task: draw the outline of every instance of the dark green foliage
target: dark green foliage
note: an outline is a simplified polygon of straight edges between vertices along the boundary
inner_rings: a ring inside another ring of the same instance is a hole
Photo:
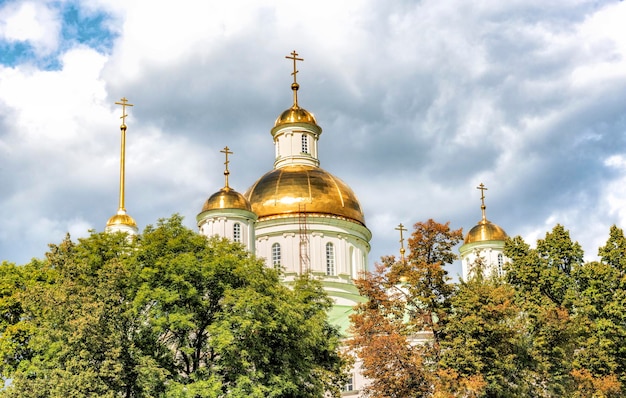
[[[522,290],[535,305],[549,304],[545,300],[549,300],[556,306],[571,306],[571,297],[573,290],[572,270],[580,266],[583,262],[583,252],[578,242],[572,242],[567,231],[560,225],[556,225],[552,231],[546,234],[546,238],[538,240],[536,249],[531,249],[519,236],[506,242],[505,253],[512,261],[507,270],[507,277],[508,281]]]
[[[517,302],[521,309],[520,317],[522,321],[520,337],[524,355],[520,363],[526,371],[527,377],[523,382],[529,386],[530,395],[543,397],[572,396],[575,387],[572,375],[572,360],[576,346],[576,325],[572,318],[573,304],[576,293],[576,288],[572,274],[583,264],[583,252],[579,244],[571,240],[568,232],[560,225],[556,225],[551,232],[547,233],[545,239],[538,239],[536,249],[532,249],[519,237],[507,241],[505,245],[505,255],[513,261],[507,266],[507,280],[515,289]]]
[[[612,225],[609,238],[605,246],[599,249],[600,261],[589,262],[576,269],[573,274],[577,282],[578,290],[575,315],[579,334],[579,341],[574,363],[578,378],[593,385],[593,390],[600,390],[607,396],[618,396],[626,384],[626,277],[625,273],[626,251],[626,240],[621,229]]]
[[[17,397],[320,397],[327,391],[336,395],[344,381],[342,370],[344,363],[338,353],[339,336],[337,330],[328,324],[326,312],[332,304],[317,281],[304,276],[290,289],[281,284],[277,272],[268,268],[238,245],[219,239],[207,239],[184,227],[178,215],[146,228],[143,234],[132,239],[123,234],[95,233],[75,244],[67,237],[60,245],[51,245],[44,261],[35,261],[24,267],[3,263],[0,269],[0,344],[1,376],[12,380],[12,385],[0,392],[0,396]]]

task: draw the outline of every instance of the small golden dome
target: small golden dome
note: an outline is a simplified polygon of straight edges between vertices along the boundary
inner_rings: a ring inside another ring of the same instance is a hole
[[[299,213],[301,210],[300,205],[304,205],[304,211],[308,214],[322,214],[340,217],[357,222],[365,226],[364,216],[357,198],[351,189],[342,181],[319,167],[304,165],[290,165],[270,171],[263,176],[244,194],[250,203],[253,211],[259,218]]]
[[[108,227],[110,227],[118,225],[123,225],[136,228],[138,226],[137,225],[134,219],[130,216],[124,212],[117,211],[119,213],[111,217],[108,221],[106,225]]]
[[[208,200],[203,204],[202,212],[210,210],[221,209],[241,209],[251,211],[251,207],[249,202],[243,195],[228,187],[224,187],[219,191],[210,196]]]
[[[286,110],[276,119],[274,127],[287,124],[298,123],[307,123],[312,124],[317,126],[316,120],[313,114],[302,108],[296,105],[295,105],[290,108]]]
[[[469,231],[465,238],[464,242],[465,244],[477,242],[488,241],[502,241],[506,240],[507,236],[506,232],[502,228],[497,225],[492,223],[484,218],[475,226]]]

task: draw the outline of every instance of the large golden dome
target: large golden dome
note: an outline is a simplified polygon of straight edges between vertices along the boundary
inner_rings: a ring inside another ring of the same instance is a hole
[[[308,214],[320,214],[340,217],[365,225],[364,216],[357,198],[351,189],[342,181],[321,168],[307,165],[289,165],[270,171],[263,176],[244,194],[250,203],[252,210],[259,218],[295,214],[301,211],[300,205],[304,205],[304,212]]]
[[[274,127],[287,124],[298,123],[307,123],[312,124],[317,126],[316,120],[313,114],[302,108],[296,105],[295,105],[290,108],[286,110],[276,119]]]
[[[217,209],[241,209],[251,211],[251,207],[250,204],[243,195],[228,187],[224,187],[219,191],[210,196],[208,200],[203,204],[202,212]]]
[[[465,244],[477,242],[488,241],[502,241],[506,240],[507,236],[506,232],[502,228],[497,225],[492,223],[484,218],[475,226],[469,231],[465,238],[464,242]]]

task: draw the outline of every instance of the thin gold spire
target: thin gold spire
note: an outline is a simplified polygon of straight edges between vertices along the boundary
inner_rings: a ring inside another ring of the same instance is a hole
[[[478,187],[475,187],[481,191],[481,205],[482,217],[482,221],[485,222],[487,221],[486,216],[485,196],[484,193],[485,190],[488,190],[484,185],[482,182]]]
[[[225,189],[229,189],[229,185],[228,178],[230,173],[228,167],[229,162],[228,157],[229,154],[233,154],[234,153],[229,150],[228,146],[225,146],[223,150],[219,151],[225,154],[225,163],[224,161],[225,167],[224,175],[225,177]]]
[[[303,58],[298,58],[298,53],[294,50],[291,54],[291,56],[286,56],[285,58],[294,60],[293,61],[293,72],[290,74],[293,76],[294,80],[291,86],[292,90],[293,90],[294,100],[293,108],[298,108],[298,103],[297,92],[299,88],[299,84],[297,82],[297,73],[298,73],[296,61],[304,61]]]
[[[122,119],[122,123],[120,127],[121,133],[121,145],[120,168],[120,184],[119,205],[118,212],[125,212],[125,204],[124,202],[125,198],[124,194],[125,188],[125,149],[126,131],[127,127],[125,123],[125,120],[128,115],[126,113],[126,107],[129,106],[131,107],[135,105],[129,104],[127,99],[123,97],[120,102],[115,102],[116,105],[122,105],[122,115],[120,118]]]
[[[408,230],[402,225],[404,224],[400,223],[399,226],[394,230],[398,230],[400,233],[400,244],[401,248],[400,249],[401,260],[404,264],[405,260],[405,254],[404,241],[403,232]]]

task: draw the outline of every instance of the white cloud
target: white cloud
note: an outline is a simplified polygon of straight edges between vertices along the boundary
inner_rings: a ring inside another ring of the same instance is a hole
[[[586,58],[586,62],[578,67],[573,74],[573,81],[576,86],[586,89],[598,84],[612,84],[616,81],[623,80],[626,76],[626,3],[620,1],[608,5],[592,15],[582,24],[578,33],[577,40],[580,45],[579,49]]]
[[[90,133],[89,129],[94,121],[103,118],[102,107],[106,94],[103,81],[98,78],[106,57],[89,48],[79,47],[66,52],[62,57],[62,69],[57,71],[45,71],[29,68],[7,68],[0,70],[0,97],[8,106],[16,111],[16,118],[10,122],[15,127],[16,141],[21,142],[30,147],[49,148],[54,144],[70,145],[77,140],[84,140]]]
[[[32,46],[36,54],[40,56],[44,56],[54,52],[58,47],[59,37],[61,26],[61,21],[57,11],[53,8],[49,7],[46,3],[29,1],[21,2],[7,2],[0,10],[0,37],[10,42],[27,42]]]
[[[626,226],[626,156],[621,154],[619,155],[613,155],[605,160],[605,165],[613,170],[617,173],[618,177],[614,179],[607,185],[602,193],[603,200],[603,204],[606,208],[607,213],[612,216],[616,224]]]

